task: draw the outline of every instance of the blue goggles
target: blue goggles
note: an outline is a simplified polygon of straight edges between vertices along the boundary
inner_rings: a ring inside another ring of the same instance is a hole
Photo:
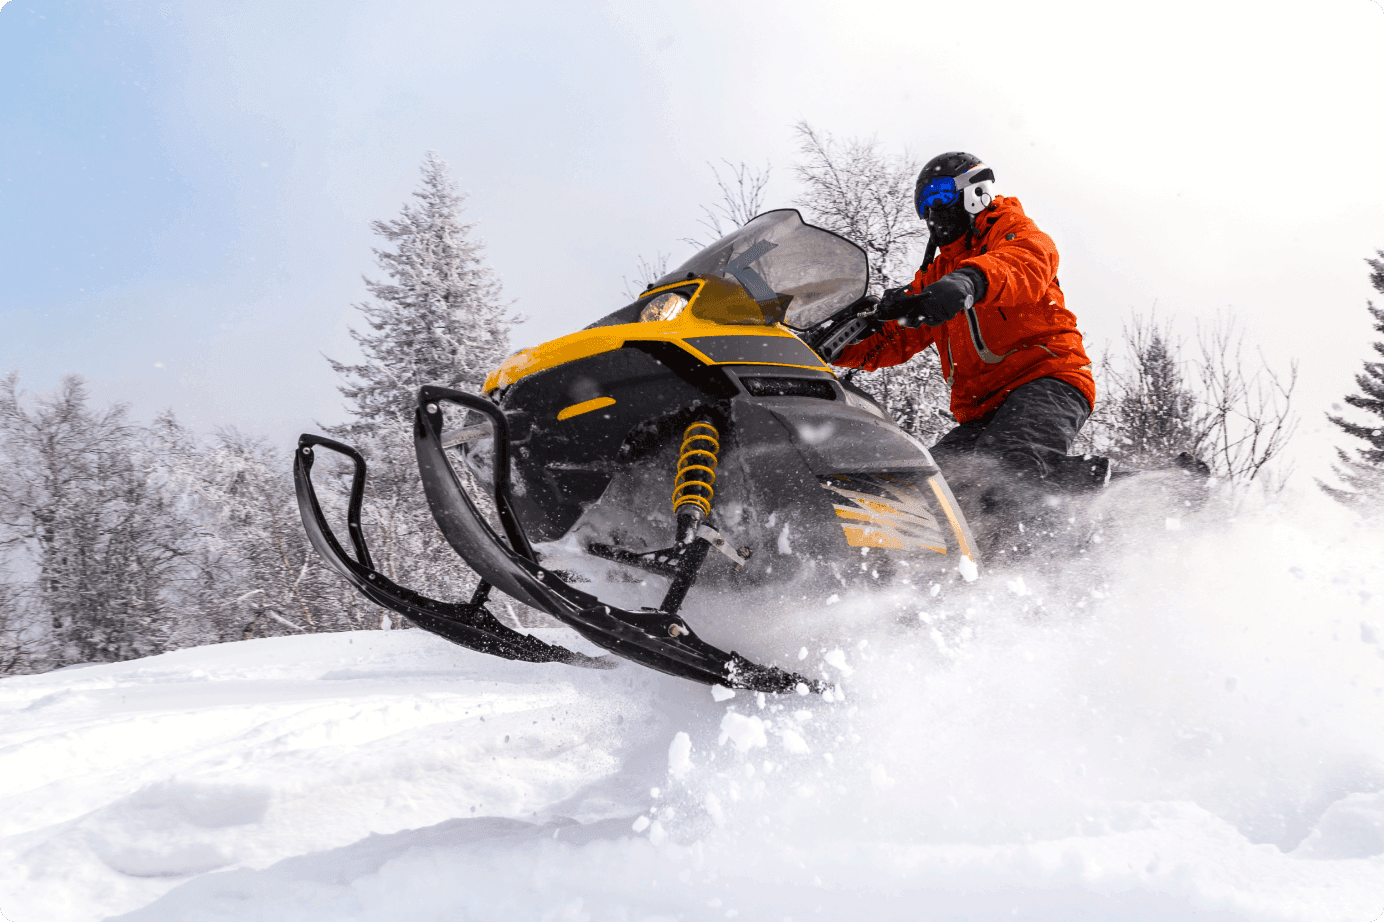
[[[926,208],[948,206],[953,204],[961,197],[953,177],[935,177],[918,192],[916,202],[918,214],[922,216]]]

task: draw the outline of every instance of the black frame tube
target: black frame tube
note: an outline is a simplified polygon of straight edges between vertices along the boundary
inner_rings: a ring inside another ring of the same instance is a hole
[[[534,662],[557,662],[601,668],[612,668],[614,662],[585,656],[520,633],[502,624],[480,603],[451,603],[431,599],[397,584],[374,569],[364,537],[360,520],[366,472],[365,460],[354,448],[326,437],[305,434],[300,437],[294,465],[295,491],[300,511],[310,542],[326,562],[372,602],[408,618],[420,627],[470,649],[506,658]],[[326,520],[312,482],[311,473],[318,446],[350,457],[354,466],[347,516],[348,528],[357,557],[354,561],[347,555]]]

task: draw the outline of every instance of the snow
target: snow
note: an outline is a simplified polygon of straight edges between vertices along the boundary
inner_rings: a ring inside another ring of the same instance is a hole
[[[732,711],[725,714],[720,725],[721,732],[717,742],[722,745],[729,741],[733,744],[736,750],[743,753],[755,747],[767,747],[766,723],[758,716],[745,716]]]
[[[777,539],[777,550],[780,555],[790,556],[793,554],[790,542],[790,525],[785,523]]]
[[[1383,538],[1327,505],[1249,511],[1216,528],[1184,515],[1181,529],[1130,549],[1113,569],[1027,569],[919,595],[895,591],[846,598],[830,608],[840,636],[786,636],[782,661],[840,687],[828,696],[723,694],[626,665],[611,672],[509,663],[465,651],[418,631],[304,635],[187,650],[144,660],[0,680],[0,915],[9,922],[284,920],[812,920],[1375,920],[1384,912],[1384,658],[1376,633],[1384,603]]]
[[[848,676],[852,674],[854,670],[847,662],[844,651],[838,648],[826,653],[823,658],[824,662],[833,667],[844,676]]]
[[[668,766],[669,774],[674,778],[680,778],[687,774],[692,767],[691,758],[692,744],[688,733],[680,731],[675,735],[668,752]]]
[[[973,582],[978,578],[979,572],[976,563],[969,557],[959,557],[957,570],[967,582]]]

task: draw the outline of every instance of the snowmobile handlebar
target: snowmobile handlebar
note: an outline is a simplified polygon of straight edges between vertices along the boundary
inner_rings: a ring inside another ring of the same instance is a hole
[[[802,335],[802,339],[828,363],[833,363],[846,346],[858,341],[876,331],[881,325],[881,320],[877,317],[880,307],[880,300],[870,295],[866,295],[836,313]]]

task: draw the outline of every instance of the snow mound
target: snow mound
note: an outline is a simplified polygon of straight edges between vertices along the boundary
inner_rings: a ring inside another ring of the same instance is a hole
[[[1384,540],[1327,508],[1259,510],[1215,530],[1190,522],[1113,566],[1022,569],[934,591],[843,598],[811,622],[839,624],[834,636],[782,637],[780,655],[837,686],[830,697],[717,693],[627,665],[609,672],[508,663],[461,650],[416,630],[304,636],[189,650],[141,661],[0,680],[0,913],[10,922],[473,919],[614,920],[786,919],[1376,920],[1384,906],[1384,651],[1360,625],[1381,622]]]

